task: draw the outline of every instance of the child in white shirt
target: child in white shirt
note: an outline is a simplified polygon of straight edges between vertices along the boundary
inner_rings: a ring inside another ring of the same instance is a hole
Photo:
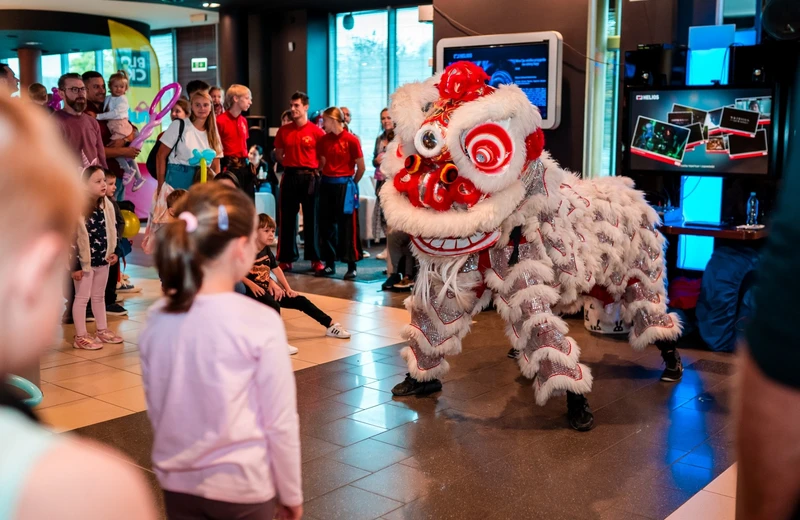
[[[129,103],[126,96],[128,88],[128,74],[121,70],[111,75],[108,82],[112,96],[107,97],[104,104],[104,112],[97,115],[97,120],[106,120],[111,136],[111,147],[120,147],[125,146],[125,140],[133,132],[133,128],[129,121]],[[127,185],[134,179],[133,191],[140,189],[145,182],[134,159],[119,157],[117,160],[124,173],[123,184]]]

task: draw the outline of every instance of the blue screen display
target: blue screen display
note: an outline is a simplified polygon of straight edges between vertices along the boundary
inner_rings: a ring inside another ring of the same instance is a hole
[[[459,61],[470,61],[483,68],[490,77],[490,85],[494,87],[503,84],[515,84],[520,87],[534,105],[538,107],[543,118],[547,119],[548,83],[548,63],[549,43],[545,41],[536,43],[465,47],[450,47],[444,49],[444,67]]]

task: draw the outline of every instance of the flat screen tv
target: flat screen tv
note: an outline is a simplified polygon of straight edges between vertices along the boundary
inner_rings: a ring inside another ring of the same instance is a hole
[[[495,87],[502,84],[515,84],[523,90],[533,104],[538,107],[543,119],[543,129],[554,129],[559,125],[561,109],[562,49],[562,35],[554,31],[543,32],[489,35],[440,39],[437,45],[437,63],[439,72],[452,63],[459,61],[470,61],[482,67],[490,77],[490,84]]]
[[[775,169],[779,131],[776,118],[776,92],[772,86],[739,87],[732,86],[648,88],[630,88],[627,94],[624,168],[625,174],[660,173],[669,172],[691,175],[723,176],[728,175],[770,175]]]

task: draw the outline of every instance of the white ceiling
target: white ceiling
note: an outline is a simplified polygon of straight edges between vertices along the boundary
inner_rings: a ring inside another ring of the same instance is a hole
[[[205,14],[209,17],[204,24],[217,23],[219,17],[217,13],[209,11],[161,4],[106,0],[0,0],[0,10],[9,9],[42,10],[82,13],[133,20],[148,24],[152,30],[193,25],[190,21],[190,14]]]

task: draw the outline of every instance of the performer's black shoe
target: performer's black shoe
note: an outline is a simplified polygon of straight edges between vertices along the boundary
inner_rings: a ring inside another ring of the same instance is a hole
[[[683,368],[681,358],[674,342],[670,342],[668,343],[657,343],[657,345],[661,351],[661,355],[666,365],[666,367],[661,376],[661,381],[670,382],[677,382],[682,378]]]
[[[417,381],[407,373],[405,380],[395,386],[392,390],[392,395],[397,396],[425,395],[441,391],[442,387],[442,383],[437,379],[424,382]]]
[[[335,270],[333,267],[327,266],[324,269],[320,270],[315,273],[315,276],[320,277],[330,277],[335,275]]]
[[[394,273],[382,284],[381,288],[383,291],[387,291],[392,290],[395,284],[399,283],[403,279],[399,273]]]
[[[584,395],[567,392],[568,416],[570,426],[574,429],[582,432],[591,430],[594,426],[594,418],[587,399]]]
[[[516,349],[512,347],[509,351],[507,355],[507,357],[513,359],[517,359],[519,355],[519,350]]]
[[[343,278],[345,280],[353,280],[357,278],[357,273],[356,269],[352,269],[347,271]]]

